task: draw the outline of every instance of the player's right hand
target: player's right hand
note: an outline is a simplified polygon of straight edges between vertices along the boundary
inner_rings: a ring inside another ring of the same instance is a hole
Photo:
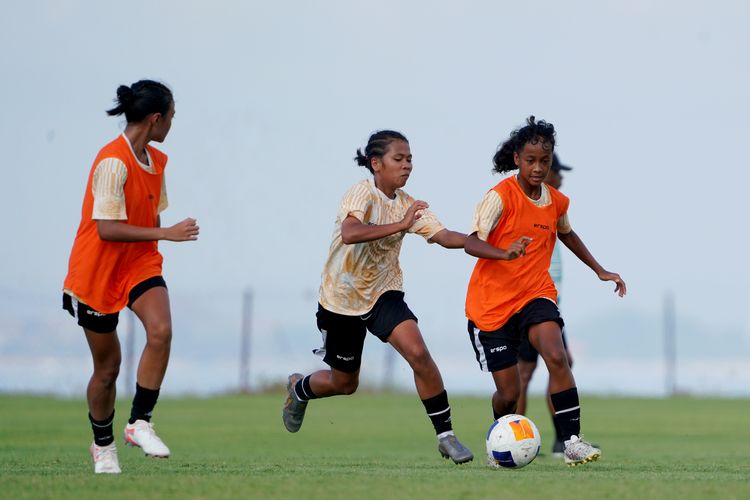
[[[167,229],[165,239],[169,241],[181,242],[182,241],[192,241],[197,240],[199,232],[199,227],[196,220],[192,218],[187,218],[182,221],[168,228]]]
[[[416,200],[407,210],[401,222],[405,227],[407,229],[411,227],[422,215],[420,211],[429,207],[429,205],[427,202],[420,200]]]
[[[507,260],[512,260],[517,258],[520,256],[526,256],[526,249],[528,245],[532,240],[532,238],[525,236],[523,236],[511,244],[506,251],[507,255]]]

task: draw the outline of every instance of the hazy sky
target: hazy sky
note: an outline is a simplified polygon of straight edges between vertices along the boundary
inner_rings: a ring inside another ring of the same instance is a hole
[[[88,172],[98,149],[121,132],[124,120],[105,116],[119,85],[150,77],[168,83],[177,98],[173,129],[161,148],[171,157],[166,174],[171,206],[161,217],[166,225],[190,216],[198,219],[202,233],[198,243],[161,243],[169,288],[187,294],[233,294],[250,285],[262,299],[256,316],[262,326],[280,315],[312,322],[314,299],[300,308],[298,297],[316,293],[338,203],[350,185],[369,174],[351,159],[375,129],[394,128],[409,137],[416,167],[405,190],[427,202],[449,228],[468,231],[476,202],[501,178],[491,174],[491,159],[499,143],[531,113],[554,124],[558,132],[558,154],[575,169],[566,176],[563,191],[571,197],[570,222],[595,256],[609,270],[619,272],[628,284],[628,297],[620,300],[569,252],[564,255],[563,313],[570,324],[583,323],[591,316],[658,315],[664,292],[674,290],[680,320],[709,331],[730,329],[745,339],[742,346],[726,345],[726,351],[750,352],[750,328],[747,318],[748,248],[746,196],[749,178],[745,149],[750,128],[749,4],[742,1],[567,1],[507,2],[485,1],[286,1],[278,2],[134,1],[7,1],[0,22],[0,144],[3,152],[0,209],[6,214],[0,251],[0,291],[25,297],[53,297],[40,309],[56,311]],[[462,312],[465,290],[474,259],[425,243],[412,235],[404,245],[402,260],[410,303],[420,316],[445,319],[470,356]],[[643,350],[661,348],[657,339]]]

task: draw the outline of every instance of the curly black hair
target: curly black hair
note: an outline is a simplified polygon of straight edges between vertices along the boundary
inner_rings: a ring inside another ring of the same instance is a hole
[[[535,144],[541,141],[545,150],[554,151],[555,143],[555,130],[553,125],[543,120],[536,122],[533,115],[527,118],[526,125],[513,131],[508,139],[502,144],[493,157],[493,170],[498,173],[504,173],[517,169],[514,160],[514,153],[519,153],[527,143]]]

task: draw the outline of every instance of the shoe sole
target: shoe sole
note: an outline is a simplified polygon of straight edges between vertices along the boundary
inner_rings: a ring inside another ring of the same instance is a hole
[[[171,456],[169,455],[162,455],[152,454],[146,453],[144,450],[144,455],[149,457],[163,459],[167,459]],[[128,447],[135,448],[141,448],[140,445],[134,443],[129,441],[126,438],[125,443]]]
[[[587,457],[582,460],[576,461],[568,461],[568,459],[566,459],[566,464],[570,467],[575,467],[579,465],[582,465],[587,463],[596,461],[600,458],[601,454],[594,454],[592,455]]]
[[[474,457],[473,456],[462,460],[458,460],[454,459],[448,454],[441,451],[440,453],[444,459],[451,459],[454,463],[455,464],[459,465],[470,462],[472,461]]]

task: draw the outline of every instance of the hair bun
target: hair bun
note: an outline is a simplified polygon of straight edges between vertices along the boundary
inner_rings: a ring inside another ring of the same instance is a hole
[[[133,90],[129,87],[124,85],[118,86],[117,93],[118,101],[122,104],[126,104],[132,101],[134,96]]]

